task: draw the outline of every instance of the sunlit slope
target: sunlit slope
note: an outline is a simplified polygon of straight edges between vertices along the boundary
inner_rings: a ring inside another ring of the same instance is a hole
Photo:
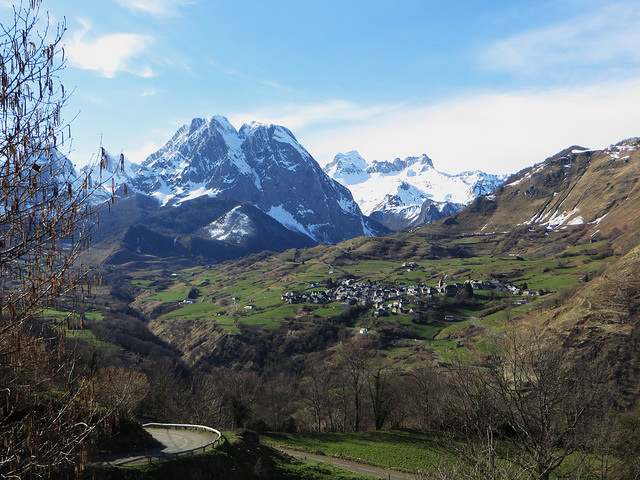
[[[640,171],[640,140],[634,139],[625,141],[601,151],[592,151],[577,147],[571,147],[539,164],[524,170],[513,176],[492,195],[481,197],[460,213],[443,221],[435,228],[427,231],[451,235],[468,234],[486,235],[505,232],[531,238],[533,233],[543,236],[550,233],[575,232],[573,242],[602,238],[604,236],[625,234],[625,238],[635,244],[632,234],[640,223],[640,191],[637,184]]]

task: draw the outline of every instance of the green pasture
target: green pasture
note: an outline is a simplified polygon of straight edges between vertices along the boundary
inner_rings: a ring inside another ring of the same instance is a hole
[[[262,442],[268,445],[287,447],[312,452],[320,452],[324,454],[356,460],[386,468],[391,468],[410,472],[427,471],[433,471],[434,467],[440,464],[443,457],[449,456],[442,442],[435,437],[425,434],[395,431],[378,431],[343,434],[332,433],[314,434],[296,434],[274,433],[263,434],[261,438]]]
[[[267,445],[276,446],[348,459],[384,468],[388,468],[415,474],[432,474],[445,470],[458,471],[457,467],[466,460],[452,453],[460,450],[453,442],[459,443],[463,452],[467,447],[463,446],[464,439],[454,440],[441,433],[428,433],[397,431],[374,431],[350,433],[299,433],[295,434],[279,433],[261,433],[261,442]],[[569,456],[555,473],[550,475],[549,479],[566,478],[602,478],[593,474],[611,466],[607,463],[615,460],[605,456],[591,455],[584,452],[575,452]],[[517,456],[517,450],[499,441],[500,450],[508,449],[509,453]],[[501,458],[497,463],[507,466],[508,462]],[[575,476],[578,471],[585,472],[584,476]],[[517,470],[517,461],[510,465]]]
[[[412,317],[405,315],[391,315],[387,317],[384,317],[384,322],[394,323],[398,323],[409,329],[413,333],[413,338],[426,340],[434,338],[442,329],[442,325],[436,324],[432,325],[426,324],[418,324],[413,321]]]
[[[496,324],[503,324],[508,321],[521,315],[528,313],[537,307],[539,299],[535,296],[536,300],[523,305],[511,306],[492,314],[483,317],[480,321],[483,325],[487,325],[496,326]]]
[[[330,303],[325,305],[319,306],[313,310],[313,315],[327,317],[332,317],[338,315],[344,311],[340,304],[336,302]]]
[[[164,303],[174,303],[179,302],[187,298],[188,294],[192,287],[193,286],[181,283],[174,284],[166,290],[158,291],[153,295],[145,298],[144,301],[156,301],[158,300]]]
[[[265,329],[270,330],[276,330],[282,325],[282,321],[273,319],[264,319],[252,317],[247,317],[245,318],[239,319],[239,322],[247,325],[258,326]]]
[[[221,316],[219,317],[215,317],[216,324],[223,329],[230,335],[236,335],[242,333],[238,327],[235,322],[235,318],[230,316]]]
[[[171,319],[179,318],[193,320],[205,320],[214,316],[219,312],[223,310],[222,308],[210,302],[205,302],[195,301],[194,303],[185,305],[169,313],[164,315],[164,318]]]
[[[110,343],[98,340],[90,330],[82,329],[84,330],[66,330],[64,334],[66,338],[73,339],[82,339],[86,341],[99,351],[108,354],[115,354],[120,352],[120,348]]]
[[[141,289],[146,290],[150,290],[157,285],[157,281],[153,280],[137,279],[131,280],[131,284]]]
[[[91,321],[98,322],[104,320],[104,316],[101,312],[95,311],[88,311],[83,313],[86,318],[87,319]]]
[[[269,323],[275,321],[282,322],[286,318],[291,318],[295,317],[295,305],[290,305],[280,302],[280,304],[269,309],[255,312],[243,312],[243,316],[238,320],[245,323],[259,324],[261,322]]]

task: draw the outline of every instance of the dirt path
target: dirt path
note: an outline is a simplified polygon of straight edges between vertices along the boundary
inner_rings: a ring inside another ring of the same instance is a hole
[[[354,473],[370,476],[376,478],[391,480],[416,480],[416,475],[393,470],[389,470],[365,464],[355,462],[338,458],[298,451],[279,447],[274,447],[298,459],[304,460],[327,463],[332,465]]]

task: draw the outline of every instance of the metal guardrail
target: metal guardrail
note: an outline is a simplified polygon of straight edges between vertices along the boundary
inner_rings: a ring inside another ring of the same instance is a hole
[[[217,430],[203,425],[181,424],[146,423],[141,426],[144,428],[179,429],[188,430],[188,429],[201,430],[217,435],[217,438],[208,444],[192,449],[175,453],[168,453],[146,454],[145,456],[149,464],[150,462],[174,458],[178,458],[184,456],[193,455],[197,453],[204,453],[208,447],[209,448],[223,441],[222,434]]]

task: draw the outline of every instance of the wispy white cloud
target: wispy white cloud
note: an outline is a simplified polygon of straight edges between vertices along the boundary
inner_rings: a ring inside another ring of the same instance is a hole
[[[640,4],[635,0],[615,2],[587,13],[559,22],[549,26],[515,35],[499,41],[490,46],[481,56],[481,60],[487,67],[509,72],[530,75],[554,75],[554,69],[566,70],[575,68],[613,66],[619,69],[637,68],[640,61]]]
[[[91,25],[87,22],[82,20],[83,29],[75,34],[66,48],[71,65],[82,69],[95,71],[108,78],[114,77],[118,72],[122,71],[143,77],[150,77],[154,75],[151,67],[143,63],[131,61],[148,51],[155,40],[151,35],[132,33],[115,33],[94,37],[90,37]]]
[[[269,87],[280,90],[289,90],[291,89],[277,82],[266,79],[260,78],[243,73],[233,68],[229,67],[223,66],[212,60],[208,60],[209,64],[215,68],[218,71],[224,74],[239,78],[253,83]]]
[[[138,96],[143,97],[151,96],[155,96],[158,92],[156,88],[149,88],[151,89],[144,90],[138,94]]]
[[[129,9],[133,11],[138,11],[158,17],[174,16],[179,14],[181,8],[194,3],[193,1],[181,0],[115,0],[115,2],[121,6]]]
[[[367,106],[361,106],[354,103],[339,99],[335,99],[326,102],[306,105],[290,104],[273,106],[248,112],[238,113],[230,116],[229,120],[236,125],[253,121],[283,125],[290,129],[311,128],[316,128],[320,126],[337,125],[366,121],[384,114],[395,111],[401,108],[403,104],[386,104]]]
[[[152,142],[146,142],[133,149],[125,150],[124,153],[128,160],[134,163],[140,164],[151,154],[155,152],[160,149],[162,145],[158,143]]]
[[[291,128],[296,136],[322,166],[339,153],[356,149],[368,160],[386,160],[424,153],[432,157],[437,168],[451,173],[479,169],[494,173],[511,173],[539,162],[573,144],[594,148],[600,148],[627,137],[640,136],[640,77],[628,81],[591,86],[580,89],[553,89],[542,91],[519,91],[508,93],[487,93],[460,97],[432,105],[358,106],[339,101],[328,102],[338,107],[331,112],[342,112],[341,104],[350,106],[350,114],[338,115],[338,127],[332,126],[330,109],[315,105],[284,108],[291,110],[290,114],[260,117],[260,112],[253,112],[256,120],[282,124]],[[236,120],[248,121],[244,115],[230,117]]]

